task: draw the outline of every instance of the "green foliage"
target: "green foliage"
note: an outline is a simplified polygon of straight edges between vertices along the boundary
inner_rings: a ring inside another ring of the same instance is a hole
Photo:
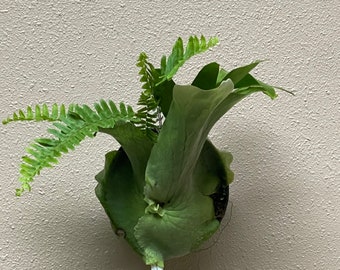
[[[138,59],[137,67],[140,67],[139,75],[141,76],[140,80],[142,83],[142,91],[139,99],[137,104],[142,107],[137,111],[137,116],[141,119],[139,127],[143,130],[148,137],[153,140],[156,140],[159,126],[157,126],[157,121],[159,121],[159,114],[158,103],[155,98],[154,93],[155,93],[156,83],[159,79],[159,74],[152,64],[148,62],[148,58],[145,53],[141,53]]]
[[[30,156],[23,156],[23,161],[20,167],[20,175],[19,180],[21,183],[21,187],[15,191],[19,197],[23,191],[32,189],[30,184],[35,176],[40,174],[40,171],[44,168],[51,167],[58,162],[58,158],[64,153],[68,153],[69,150],[74,150],[75,146],[79,145],[81,141],[88,137],[92,138],[101,129],[109,129],[114,128],[117,122],[138,122],[138,119],[130,106],[126,106],[121,103],[119,110],[112,101],[107,101],[102,100],[94,105],[95,111],[86,105],[72,105],[67,114],[63,105],[57,109],[56,105],[53,106],[51,114],[45,109],[42,118],[39,110],[34,112],[29,109],[27,115],[21,114],[22,118],[18,120],[45,120],[54,121],[53,128],[47,129],[52,138],[37,138],[26,150]],[[46,108],[44,104],[42,108]],[[38,105],[36,108],[40,108]]]
[[[173,44],[172,52],[168,57],[164,56],[162,57],[160,69],[156,69],[148,60],[146,53],[140,53],[136,66],[140,68],[139,74],[143,90],[139,98],[138,105],[142,107],[137,112],[138,117],[141,119],[140,126],[150,139],[156,140],[161,124],[161,111],[166,114],[169,104],[166,100],[160,100],[165,96],[169,99],[172,93],[172,89],[173,85],[168,83],[183,64],[193,56],[203,52],[214,46],[218,43],[218,39],[215,37],[208,40],[203,36],[199,38],[196,36],[190,36],[186,47],[184,50],[182,38],[178,38],[174,45]],[[160,107],[166,107],[166,110],[159,108]],[[160,104],[161,101],[164,104]]]
[[[28,106],[25,113],[22,109],[17,112],[13,113],[13,115],[5,120],[2,121],[3,124],[7,124],[11,122],[22,121],[60,121],[60,119],[66,116],[67,112],[72,112],[74,108],[73,104],[69,106],[67,111],[66,112],[65,105],[61,105],[53,104],[52,108],[50,110],[47,105],[48,104],[43,104],[42,106],[38,105],[35,106],[33,110],[31,106]]]
[[[160,84],[166,80],[170,80],[176,73],[181,66],[188,60],[193,56],[204,52],[218,43],[218,38],[213,37],[206,41],[206,39],[203,35],[199,38],[196,36],[190,36],[185,51],[183,45],[183,41],[180,37],[178,39],[173,47],[172,52],[167,59],[164,55],[161,60],[161,80],[157,83]]]
[[[158,264],[160,261],[187,254],[199,246],[203,241],[207,239],[217,230],[219,223],[215,217],[214,210],[210,196],[216,192],[217,187],[220,183],[227,185],[232,179],[227,180],[227,173],[224,166],[228,166],[220,153],[216,150],[208,151],[207,135],[216,121],[215,114],[219,109],[219,104],[226,99],[233,89],[233,83],[228,80],[215,89],[205,90],[189,85],[181,86],[177,85],[174,87],[173,100],[169,112],[148,160],[145,175],[144,199],[148,204],[146,212],[139,220],[135,228],[137,242],[146,250],[145,260],[152,264]],[[208,160],[213,164],[221,164],[216,169],[209,165]],[[155,225],[157,230],[153,231]],[[220,176],[219,171],[223,171]]]
[[[141,93],[138,102],[140,108],[137,112],[137,116],[141,119],[139,127],[143,130],[148,137],[154,141],[157,139],[157,135],[162,124],[162,114],[166,115],[170,105],[172,97],[172,89],[174,85],[170,82],[172,78],[183,64],[193,56],[203,52],[216,45],[218,42],[218,38],[209,38],[208,43],[203,35],[200,39],[196,36],[190,36],[185,51],[183,45],[183,40],[180,38],[176,41],[168,58],[163,55],[161,62],[161,66],[158,70],[149,62],[146,53],[141,53],[138,58],[137,65],[140,69],[139,73],[143,91]]]
[[[219,74],[219,64],[218,64],[214,62],[203,67],[194,80],[191,85],[198,87],[202,89],[207,90],[212,89],[219,85],[219,83],[217,83],[217,79]]]
[[[154,67],[148,60],[148,57],[145,52],[141,53],[139,57],[136,65],[140,68],[139,75],[141,75],[140,81],[144,84],[142,84],[142,89],[143,89],[149,93],[153,93],[157,82],[159,79],[159,74],[157,70]]]
[[[163,267],[165,260],[184,255],[195,249],[218,229],[222,217],[228,200],[227,192],[234,176],[230,168],[232,157],[231,153],[218,151],[208,139],[209,132],[217,121],[242,99],[254,93],[261,92],[273,99],[277,96],[275,88],[255,78],[249,73],[262,61],[258,61],[227,71],[214,62],[204,66],[190,85],[177,85],[173,78],[181,66],[194,55],[204,52],[218,43],[218,38],[210,38],[190,36],[185,49],[181,37],[176,41],[168,58],[163,55],[159,68],[155,68],[149,61],[145,52],[140,54],[137,62],[142,89],[138,102],[139,108],[136,114],[131,107],[120,103],[119,109],[112,100],[107,101],[101,100],[92,108],[87,105],[71,105],[66,109],[64,105],[53,105],[50,110],[45,103],[41,106],[27,107],[26,111],[20,110],[2,122],[5,124],[20,121],[53,121],[53,127],[48,129],[49,137],[36,139],[28,148],[20,167],[21,188],[17,189],[17,195],[31,188],[30,184],[43,168],[51,167],[58,162],[60,156],[72,150],[86,138],[93,138],[98,131],[111,135],[121,146],[117,151],[107,153],[104,168],[96,177],[98,184],[95,191],[111,222],[113,230],[117,232],[123,230],[127,241],[143,258],[146,264]]]

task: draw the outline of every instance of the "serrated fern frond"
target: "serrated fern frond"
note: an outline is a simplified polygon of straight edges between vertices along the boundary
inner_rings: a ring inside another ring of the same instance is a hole
[[[22,110],[17,111],[19,112],[14,112],[13,115],[2,121],[3,124],[7,124],[11,122],[24,121],[49,121],[51,122],[56,121],[60,121],[61,118],[65,117],[67,113],[71,112],[75,109],[73,104],[69,105],[67,111],[64,104],[61,105],[53,104],[51,109],[48,108],[47,104],[42,104],[44,105],[35,105],[34,109],[30,106],[26,107],[26,111]]]
[[[159,77],[160,75],[158,71],[155,68],[148,60],[148,56],[144,52],[140,54],[136,65],[140,68],[139,75],[141,75],[140,81],[144,84],[142,84],[142,89],[153,92],[157,82],[159,81]]]
[[[157,134],[161,124],[160,113],[158,108],[158,104],[155,100],[153,96],[154,95],[148,95],[143,92],[140,97],[138,103],[138,105],[142,106],[137,112],[137,116],[140,120],[140,122],[136,125],[153,141],[155,141],[157,137]]]
[[[161,80],[156,84],[160,84],[166,80],[170,80],[176,73],[181,66],[189,59],[193,56],[203,52],[214,46],[218,43],[218,37],[213,37],[206,41],[206,39],[203,35],[199,38],[196,36],[190,36],[185,51],[183,45],[183,40],[179,37],[173,47],[172,52],[169,57],[163,56],[161,60]]]
[[[137,111],[137,115],[141,120],[138,126],[145,132],[148,137],[154,141],[157,137],[156,132],[158,130],[157,121],[159,121],[159,114],[158,103],[155,98],[154,95],[156,84],[159,79],[159,73],[149,61],[148,63],[148,58],[145,53],[141,53],[138,59],[137,66],[140,67],[139,75],[141,75],[140,81],[142,82],[142,88],[143,90],[138,101],[138,105],[142,107]]]
[[[100,129],[114,128],[117,122],[131,122],[135,123],[140,121],[130,106],[125,106],[122,102],[118,110],[114,102],[101,100],[100,103],[96,103],[93,109],[86,105],[74,105],[73,110],[63,114],[58,118],[54,118],[59,121],[53,123],[54,128],[48,129],[48,133],[52,135],[52,138],[40,138],[35,140],[26,150],[30,156],[24,156],[20,168],[20,175],[19,180],[22,184],[20,188],[15,191],[19,197],[25,190],[31,190],[30,184],[35,176],[40,174],[40,171],[44,168],[51,167],[58,162],[58,158],[64,153],[68,153],[69,150],[74,150],[75,146],[79,145],[86,137],[94,137],[96,132],[100,131]]]
[[[144,130],[148,137],[154,140],[157,136],[157,132],[160,128],[162,124],[162,115],[159,106],[159,99],[155,99],[155,93],[158,87],[167,80],[171,80],[180,67],[190,58],[195,55],[203,52],[214,46],[218,43],[218,39],[216,37],[210,38],[207,42],[204,36],[199,37],[195,36],[191,36],[188,41],[186,48],[184,50],[182,38],[178,38],[169,57],[163,56],[161,60],[161,67],[157,70],[148,60],[146,53],[141,53],[138,59],[137,66],[140,67],[140,72],[143,92],[141,94],[138,103],[141,107],[138,111],[137,114],[141,121],[139,127]],[[162,91],[168,91],[172,89],[162,89]]]

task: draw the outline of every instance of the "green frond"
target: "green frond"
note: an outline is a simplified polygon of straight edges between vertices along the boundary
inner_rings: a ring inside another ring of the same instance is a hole
[[[153,92],[154,88],[159,79],[160,74],[159,73],[152,64],[148,61],[148,56],[143,51],[139,56],[136,66],[140,68],[139,75],[141,76],[140,80],[143,84],[142,85],[142,89]]]
[[[196,36],[190,36],[185,51],[183,45],[183,40],[179,37],[173,47],[172,52],[169,57],[163,56],[161,60],[161,80],[156,84],[158,85],[166,80],[170,80],[176,73],[181,66],[189,59],[193,56],[203,52],[214,46],[218,43],[218,37],[213,37],[206,41],[206,39],[203,35],[199,38]]]
[[[7,124],[11,122],[24,121],[49,121],[51,122],[56,121],[60,121],[61,118],[65,117],[67,113],[71,112],[74,110],[74,106],[75,105],[71,104],[66,111],[65,105],[61,105],[53,104],[51,109],[49,109],[47,105],[43,104],[44,105],[35,105],[34,110],[31,106],[27,106],[26,111],[20,110],[18,112],[14,112],[13,115],[2,121],[3,124]]]
[[[63,154],[75,148],[83,140],[88,137],[92,138],[101,129],[113,128],[117,122],[128,122],[139,123],[140,121],[130,106],[125,106],[122,102],[118,109],[112,101],[107,101],[102,100],[95,104],[93,109],[86,105],[74,105],[69,113],[58,113],[59,117],[54,117],[58,122],[53,122],[53,128],[47,129],[52,138],[37,138],[25,151],[31,156],[23,156],[20,168],[20,175],[19,180],[22,184],[20,188],[15,191],[19,197],[25,190],[31,190],[30,184],[35,176],[40,174],[40,171],[44,168],[51,167],[58,162],[58,158]]]
[[[137,115],[141,120],[139,127],[147,134],[149,138],[153,139],[157,137],[157,131],[161,125],[161,109],[158,107],[162,107],[163,113],[167,111],[166,104],[171,102],[172,84],[165,84],[166,81],[170,81],[177,71],[188,59],[197,54],[204,52],[218,43],[218,39],[214,37],[207,40],[203,35],[199,38],[196,36],[191,36],[188,41],[186,48],[184,50],[182,38],[178,38],[178,39],[173,47],[172,52],[167,59],[164,55],[161,60],[161,65],[160,69],[156,69],[148,60],[146,53],[141,53],[138,59],[137,65],[140,69],[139,74],[141,76],[142,88],[144,90],[141,94],[137,105],[141,106],[137,113]],[[161,100],[160,97],[166,97],[166,100]],[[162,102],[165,104],[158,104]]]
[[[157,137],[155,131],[159,128],[157,127],[158,115],[158,103],[156,100],[154,95],[156,87],[156,84],[159,79],[159,73],[152,64],[148,62],[148,58],[145,53],[141,53],[138,59],[137,66],[141,68],[139,73],[141,77],[140,81],[142,82],[142,89],[144,89],[141,94],[139,99],[138,104],[141,108],[137,111],[137,115],[141,120],[138,126],[142,129],[149,138],[153,140]]]

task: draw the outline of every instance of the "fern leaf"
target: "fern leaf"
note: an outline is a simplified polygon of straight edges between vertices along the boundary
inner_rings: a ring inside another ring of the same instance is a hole
[[[148,62],[148,58],[145,53],[141,53],[138,59],[137,66],[141,68],[139,74],[141,75],[142,89],[144,89],[139,98],[138,105],[142,107],[137,111],[137,115],[141,120],[138,125],[145,133],[149,138],[153,140],[157,137],[155,131],[159,128],[157,127],[158,113],[158,103],[156,100],[154,95],[156,84],[159,79],[159,73],[152,64]]]
[[[161,60],[161,77],[160,75],[161,80],[157,82],[157,86],[166,80],[170,80],[176,73],[181,66],[189,59],[193,56],[203,52],[214,46],[218,43],[218,39],[215,37],[210,38],[207,43],[205,36],[204,38],[203,34],[200,39],[196,36],[190,36],[187,45],[186,49],[184,50],[182,38],[178,38],[178,39],[173,47],[172,52],[167,59],[164,55]]]
[[[17,112],[13,113],[13,115],[2,121],[3,124],[7,124],[11,122],[24,121],[49,121],[51,122],[56,121],[60,121],[61,118],[66,116],[66,112],[65,105],[61,104],[63,105],[58,106],[57,104],[53,104],[51,110],[50,110],[46,104],[41,105],[36,105],[33,111],[32,106],[28,106],[25,113],[22,109]],[[69,112],[73,111],[74,107],[74,105],[70,105],[68,109],[68,113]]]
[[[110,100],[109,102],[109,106],[113,116],[115,117],[115,116],[119,115],[119,112],[114,102]]]
[[[19,197],[25,190],[31,190],[30,184],[33,180],[35,176],[40,174],[40,171],[44,168],[50,167],[58,163],[58,159],[63,153],[67,153],[81,143],[86,137],[94,137],[95,133],[103,129],[114,128],[116,121],[131,122],[139,122],[140,120],[136,116],[131,107],[120,104],[120,111],[112,101],[107,102],[102,100],[94,105],[95,110],[86,105],[74,105],[71,110],[67,114],[61,113],[56,113],[56,107],[52,108],[52,113],[48,112],[49,119],[53,115],[53,119],[59,121],[53,123],[53,128],[47,129],[52,138],[38,138],[32,143],[26,151],[30,156],[23,156],[20,168],[20,176],[21,187],[15,191]],[[39,107],[38,112],[38,119],[47,117],[46,107]],[[35,110],[34,119],[37,118],[37,110]],[[23,118],[28,118],[26,113]]]

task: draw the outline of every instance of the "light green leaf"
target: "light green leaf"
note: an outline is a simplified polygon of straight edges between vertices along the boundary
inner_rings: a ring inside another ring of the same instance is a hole
[[[214,119],[215,111],[233,90],[233,83],[229,80],[221,84],[218,88],[211,90],[203,90],[193,86],[182,86],[176,85],[174,88],[173,101],[163,127],[158,138],[158,142],[153,149],[149,161],[146,173],[146,196],[155,198],[164,203],[177,194],[179,196],[187,191],[185,187],[191,182],[183,179],[190,179],[191,175],[208,134],[213,125],[218,119]],[[168,159],[162,159],[165,155]],[[167,190],[166,194],[163,190]]]
[[[137,242],[134,232],[134,228],[140,217],[143,215],[146,204],[143,199],[142,191],[140,191],[138,181],[131,166],[131,164],[126,154],[122,148],[118,151],[114,151],[106,154],[105,169],[96,176],[98,184],[95,190],[98,198],[110,219],[112,225],[112,229],[118,234],[123,233],[125,238],[134,250],[143,256],[143,250]]]
[[[210,236],[218,228],[219,224],[215,217],[213,202],[209,195],[215,191],[220,180],[218,173],[210,175],[206,162],[209,158],[200,158],[203,147],[206,142],[207,136],[212,126],[211,117],[222,101],[226,99],[233,89],[233,83],[229,80],[221,84],[218,88],[210,90],[203,90],[193,86],[175,86],[172,103],[163,127],[158,137],[158,141],[153,148],[146,168],[145,199],[149,206],[147,209],[159,209],[158,212],[150,211],[140,218],[135,228],[138,244],[145,250],[154,251],[146,253],[145,261],[152,262],[159,260],[164,260],[189,253]],[[222,157],[216,154],[215,159],[222,164]],[[213,152],[203,151],[203,155],[209,155]],[[220,178],[226,182],[226,175]],[[218,167],[225,173],[223,166]],[[156,254],[154,258],[149,254]],[[153,231],[153,226],[158,229]],[[205,188],[209,186],[209,191]]]

